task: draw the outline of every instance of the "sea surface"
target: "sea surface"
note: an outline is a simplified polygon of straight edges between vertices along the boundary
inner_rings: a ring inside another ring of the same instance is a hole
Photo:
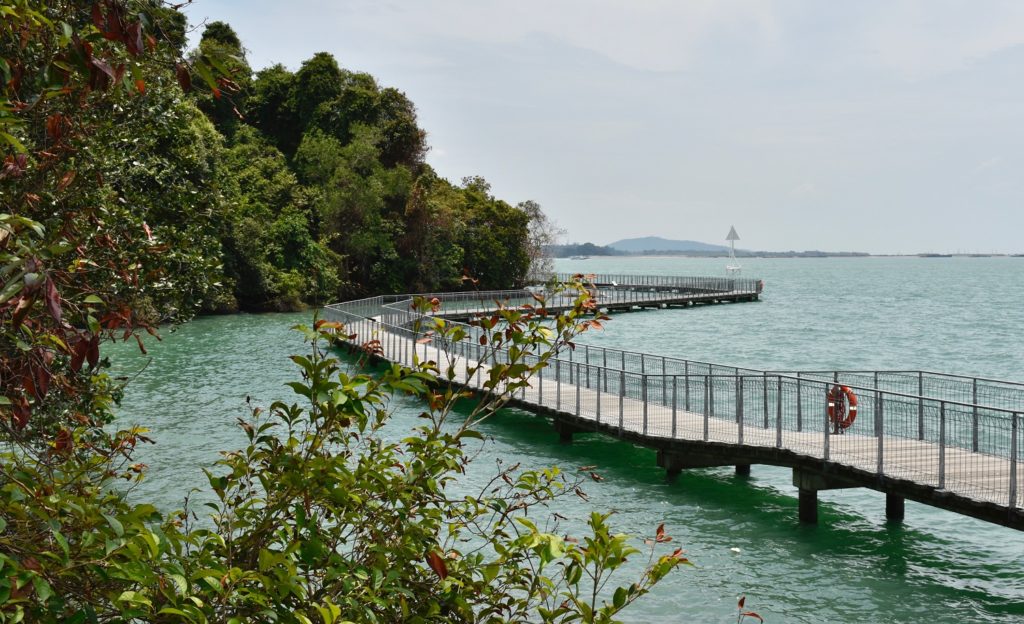
[[[908,501],[903,524],[885,522],[883,495],[863,489],[822,492],[818,526],[797,524],[797,495],[788,469],[754,465],[751,477],[736,477],[731,469],[692,470],[668,484],[652,452],[596,434],[578,435],[572,445],[561,446],[549,423],[526,412],[509,409],[481,426],[488,440],[463,485],[468,488],[491,477],[496,459],[535,468],[557,465],[568,471],[592,464],[605,481],[587,483],[588,503],[569,496],[552,509],[569,518],[566,530],[574,533],[592,510],[612,511],[617,531],[648,537],[661,522],[696,565],[673,574],[623,614],[630,622],[736,622],[736,597],[746,595],[746,605],[770,622],[958,622],[1024,622],[1024,534]],[[590,343],[732,365],[769,369],[921,369],[1024,381],[1024,258],[903,258],[743,259],[743,276],[762,278],[767,284],[761,302],[617,314],[604,330],[584,337]],[[201,318],[166,334],[145,356],[127,344],[108,349],[117,373],[131,377],[120,413],[121,424],[140,423],[150,427],[157,444],[141,450],[140,459],[151,466],[149,480],[132,495],[177,509],[191,489],[205,485],[202,469],[242,441],[236,421],[247,414],[247,396],[254,406],[294,397],[283,384],[298,376],[287,356],[305,350],[300,336],[289,327],[310,322],[311,314],[240,315]],[[725,275],[724,260],[645,257],[558,260],[558,271],[683,275]],[[401,400],[391,426],[397,439],[415,424],[419,406]]]

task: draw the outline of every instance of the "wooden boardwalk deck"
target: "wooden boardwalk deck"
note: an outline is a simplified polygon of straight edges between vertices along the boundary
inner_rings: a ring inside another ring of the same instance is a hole
[[[662,359],[660,370],[633,371],[626,356],[593,358],[589,352],[585,361],[560,361],[532,379],[530,387],[517,392],[509,403],[550,417],[564,442],[576,434],[596,430],[658,451],[658,462],[671,476],[686,468],[734,465],[741,470],[754,463],[792,467],[800,496],[800,519],[815,522],[817,491],[836,488],[866,487],[887,493],[887,516],[901,519],[906,498],[1024,531],[1018,484],[1024,482],[1024,463],[1021,459],[1021,414],[1015,411],[864,387],[854,387],[862,402],[857,422],[844,434],[836,434],[827,417],[829,381],[729,368],[729,375],[713,368],[682,374]],[[442,370],[453,367],[455,384],[477,389],[487,368],[485,351],[470,343],[446,344],[409,330],[408,324],[386,322],[390,313],[385,309],[381,315],[340,317],[357,336],[355,342],[378,339],[385,359],[411,366],[414,359],[436,362]]]

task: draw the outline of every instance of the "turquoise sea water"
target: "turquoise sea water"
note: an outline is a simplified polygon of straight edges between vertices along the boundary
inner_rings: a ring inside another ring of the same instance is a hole
[[[865,489],[822,492],[819,526],[796,523],[796,496],[788,470],[756,465],[750,478],[737,477],[728,469],[694,470],[669,485],[650,451],[595,434],[579,436],[571,446],[562,446],[546,420],[511,409],[483,425],[489,439],[465,486],[490,478],[496,458],[533,467],[598,465],[605,482],[588,484],[589,503],[567,497],[556,509],[576,527],[592,509],[615,511],[614,526],[631,534],[649,534],[661,522],[697,565],[673,575],[625,614],[634,622],[735,622],[735,597],[746,593],[748,606],[773,622],[1024,622],[1024,534],[910,502],[903,525],[885,523],[883,496]],[[761,302],[618,314],[603,332],[586,336],[592,343],[734,365],[774,369],[927,369],[1024,381],[1024,258],[847,258],[744,260],[744,275],[765,279],[766,291]],[[300,338],[287,327],[310,319],[306,314],[222,316],[200,319],[173,332],[146,357],[126,346],[112,350],[119,371],[136,375],[126,393],[121,419],[150,425],[158,444],[144,449],[142,460],[151,465],[151,478],[139,492],[169,509],[178,507],[190,487],[204,484],[200,469],[241,442],[234,420],[246,413],[245,398],[262,405],[291,394],[282,384],[293,377],[289,354],[303,351]],[[641,258],[596,258],[585,261],[559,261],[558,270],[678,275],[723,275],[725,263],[719,259]],[[414,424],[417,406],[401,403],[393,425],[398,436]]]

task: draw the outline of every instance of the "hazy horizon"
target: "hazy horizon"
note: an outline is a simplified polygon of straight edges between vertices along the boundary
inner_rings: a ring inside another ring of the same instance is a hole
[[[514,203],[532,198],[568,232],[564,240],[605,244],[618,239],[653,235],[721,244],[730,225],[736,226],[746,248],[763,250],[816,249],[881,253],[1024,252],[1017,231],[1022,229],[1024,102],[1024,4],[1009,2],[695,2],[525,1],[331,2],[300,0],[285,5],[266,1],[201,0],[184,8],[194,25],[205,19],[228,21],[239,33],[254,69],[280,62],[293,70],[319,50],[333,53],[343,67],[372,73],[382,84],[404,90],[415,104],[432,148],[426,160],[449,180],[483,174],[497,196]]]

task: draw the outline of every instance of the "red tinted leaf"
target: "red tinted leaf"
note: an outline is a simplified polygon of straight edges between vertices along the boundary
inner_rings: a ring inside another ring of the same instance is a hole
[[[78,372],[81,368],[90,346],[90,340],[81,339],[73,347],[70,365],[74,372]]]
[[[750,611],[746,611],[739,614],[743,617],[750,617],[755,619],[763,623],[764,619],[758,614],[754,612]]]
[[[30,406],[27,400],[24,396],[20,396],[12,402],[12,414],[15,425],[18,429],[22,429],[27,425],[30,418],[31,412]]]
[[[137,79],[135,82],[135,86],[137,90],[140,94],[145,94],[146,88],[145,81],[141,79]]]
[[[60,303],[60,297],[55,284],[52,278],[47,278],[46,282],[44,298],[48,309],[52,317],[59,323],[62,317],[62,311]]]
[[[440,555],[434,551],[430,551],[427,555],[427,562],[429,566],[442,580],[446,578],[448,574],[447,566]]]
[[[191,74],[187,66],[182,63],[177,63],[175,67],[175,71],[178,82],[182,89],[187,92],[191,90],[192,86]]]
[[[664,537],[664,523],[663,523],[658,526],[658,527],[656,531],[656,539],[657,541],[661,541]]]
[[[99,358],[99,335],[92,337],[88,344],[86,352],[86,358],[90,366],[94,368],[98,364]]]
[[[91,61],[91,64],[102,72],[113,81],[116,75],[114,70],[108,62],[103,59],[94,57]]]
[[[134,335],[139,347],[142,354],[148,354],[141,337],[138,333]]]
[[[484,347],[487,343],[487,336],[485,335],[481,335],[479,339],[479,344]]]
[[[33,297],[19,297],[12,317],[11,324],[13,329],[19,328],[30,310],[33,301]]]
[[[65,173],[58,182],[57,187],[57,191],[62,191],[66,189],[73,181],[75,179],[76,173],[74,170],[72,170]]]
[[[40,401],[44,399],[48,391],[48,388],[51,377],[50,371],[44,366],[36,366],[33,370],[35,385],[35,398]]]
[[[64,453],[71,450],[73,443],[73,438],[70,432],[66,429],[61,429],[58,433],[55,440],[55,450],[59,453]]]
[[[126,28],[125,37],[125,44],[130,54],[137,56],[142,53],[144,44],[142,36],[142,23],[137,21],[131,24]]]
[[[98,29],[103,30],[105,25],[103,16],[101,12],[100,6],[100,2],[93,2],[92,7],[91,15],[93,23]]]
[[[37,393],[33,376],[29,374],[25,374],[22,378],[22,386],[26,394],[30,395],[35,396]]]
[[[745,603],[745,595],[739,598],[738,603],[738,608],[741,609],[744,607]]]

